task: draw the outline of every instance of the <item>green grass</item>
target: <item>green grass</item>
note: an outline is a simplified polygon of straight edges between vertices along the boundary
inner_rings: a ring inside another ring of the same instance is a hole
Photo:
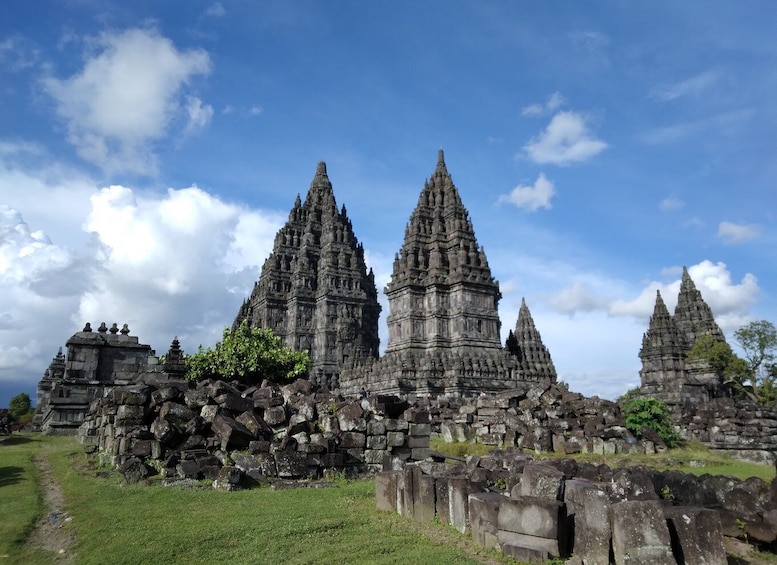
[[[613,455],[580,454],[568,455],[549,453],[538,454],[528,452],[536,458],[556,458],[571,457],[577,460],[607,465],[612,468],[641,465],[663,470],[676,469],[690,474],[701,475],[705,474],[730,476],[742,479],[757,477],[769,482],[775,478],[775,466],[738,461],[720,453],[713,453],[701,444],[689,442],[683,447],[652,455],[621,454]],[[469,455],[486,455],[495,447],[476,443],[459,442],[447,443],[440,438],[432,437],[431,442],[431,450],[462,457]]]
[[[232,492],[217,492],[210,489],[187,489],[123,484],[119,477],[98,478],[93,464],[88,465],[82,448],[72,440],[30,436],[36,439],[25,443],[0,446],[3,461],[26,461],[27,475],[0,488],[0,496],[4,502],[18,491],[29,491],[32,497],[15,503],[15,511],[28,506],[26,518],[3,519],[4,526],[13,529],[16,542],[7,546],[5,563],[47,563],[47,557],[31,554],[23,545],[24,538],[41,506],[30,458],[36,449],[46,452],[66,498],[66,512],[74,518],[67,526],[75,532],[76,542],[69,552],[76,553],[78,564],[197,563],[392,563],[467,563],[502,562],[501,556],[476,546],[469,536],[462,536],[449,527],[437,524],[420,524],[394,514],[378,513],[375,509],[374,480],[342,482],[338,488],[272,491],[266,488]]]

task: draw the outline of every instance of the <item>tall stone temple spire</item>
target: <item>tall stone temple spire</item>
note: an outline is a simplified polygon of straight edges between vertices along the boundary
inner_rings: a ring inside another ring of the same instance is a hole
[[[385,290],[389,303],[388,327],[389,337],[385,355],[369,366],[343,373],[339,382],[344,393],[356,393],[363,387],[372,393],[389,394],[414,394],[420,396],[470,396],[513,388],[521,381],[555,378],[555,371],[530,317],[520,322],[524,373],[519,369],[519,358],[502,347],[499,334],[500,324],[497,308],[501,296],[498,283],[493,277],[483,248],[478,244],[469,215],[447,169],[441,150],[434,172],[424,185],[406,228],[402,247],[395,257],[391,279]]]
[[[647,332],[643,336],[642,345],[639,355],[643,365],[640,374],[643,388],[648,389],[653,393],[668,387],[676,389],[682,380],[683,376],[685,353],[684,340],[666,306],[659,291],[657,291],[656,301]]]
[[[696,287],[688,272],[684,266],[677,304],[672,317],[658,292],[654,312],[650,320],[648,331],[644,334],[639,355],[643,365],[640,374],[641,385],[638,394],[664,400],[672,411],[682,414],[684,404],[706,402],[722,392],[723,379],[706,360],[688,357],[688,353],[700,336],[709,335],[716,341],[725,343],[725,337],[715,321],[711,310]]]
[[[282,337],[286,344],[296,350],[309,350],[311,357],[311,380],[335,387],[341,371],[377,357],[379,344],[378,329],[379,307],[373,272],[366,268],[363,245],[358,242],[344,206],[339,211],[324,162],[320,162],[303,204],[298,194],[286,224],[276,234],[272,252],[263,265],[260,277],[247,301],[243,303],[234,322],[235,327],[245,320],[253,327],[269,328]]]
[[[514,333],[512,333],[513,341],[513,346],[508,349],[517,357],[519,370],[523,379],[535,381],[548,379],[552,382],[556,382],[557,374],[548,349],[543,343],[539,332],[536,328],[534,321],[523,297]]]
[[[497,305],[500,298],[499,286],[492,276],[484,250],[478,245],[469,215],[446,167],[442,150],[440,150],[435,171],[425,183],[406,229],[402,248],[395,258],[391,280],[385,290],[389,300],[390,312],[387,319],[389,332],[388,352],[412,349],[423,350],[438,347],[478,346],[482,348],[501,349]]]
[[[687,346],[691,347],[700,335],[711,335],[716,341],[724,342],[725,338],[721,330],[715,321],[711,310],[696,287],[688,272],[687,268],[683,267],[682,281],[677,303],[674,313],[674,320]]]

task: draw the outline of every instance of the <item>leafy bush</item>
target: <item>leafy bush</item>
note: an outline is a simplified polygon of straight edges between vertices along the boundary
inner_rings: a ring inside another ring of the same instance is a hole
[[[641,438],[644,428],[652,429],[664,442],[669,448],[679,446],[680,438],[674,430],[671,417],[663,401],[659,399],[648,397],[630,398],[623,403],[622,408],[625,418],[626,427],[636,435]]]
[[[264,379],[279,383],[286,383],[306,376],[310,365],[310,360],[308,351],[296,352],[283,345],[281,338],[269,330],[251,328],[245,320],[239,327],[233,330],[225,328],[221,341],[217,342],[213,349],[200,347],[196,353],[185,357],[187,370],[186,378],[193,383],[208,378],[216,378],[226,380],[237,380],[250,385],[258,384]]]

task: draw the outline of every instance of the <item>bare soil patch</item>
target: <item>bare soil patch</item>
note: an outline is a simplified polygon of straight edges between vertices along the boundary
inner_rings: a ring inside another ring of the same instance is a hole
[[[33,459],[39,474],[44,501],[44,514],[39,520],[29,538],[28,543],[31,547],[51,553],[57,563],[68,564],[75,562],[75,556],[70,550],[75,539],[70,524],[72,517],[63,510],[65,501],[61,488],[55,481],[48,458],[43,454],[36,454]]]

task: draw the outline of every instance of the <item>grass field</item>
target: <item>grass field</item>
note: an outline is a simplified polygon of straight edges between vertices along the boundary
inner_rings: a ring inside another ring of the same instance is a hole
[[[31,548],[27,540],[38,519],[47,511],[43,502],[40,474],[36,470],[33,457],[47,457],[66,501],[63,509],[74,519],[65,525],[75,535],[75,542],[68,550],[78,564],[199,563],[225,562],[230,563],[507,563],[500,555],[475,546],[469,536],[463,536],[441,523],[420,524],[396,515],[375,512],[374,480],[341,482],[337,488],[272,491],[266,488],[232,492],[216,492],[209,488],[196,489],[124,484],[119,476],[96,477],[98,471],[73,439],[17,434],[0,442],[0,565],[57,563],[53,554]],[[660,468],[675,468],[699,474],[712,473],[743,477],[756,476],[769,480],[775,475],[772,467],[736,462],[696,447],[648,457],[580,457],[614,466],[621,464],[645,464]],[[434,443],[433,448],[464,456],[472,451],[484,454],[484,446]]]
[[[731,476],[742,479],[757,477],[769,483],[775,476],[774,466],[739,461],[722,454],[711,452],[700,444],[688,443],[686,446],[653,455],[610,455],[576,454],[571,456],[548,453],[538,455],[534,454],[536,458],[549,458],[572,457],[577,460],[609,465],[611,468],[627,466],[644,465],[660,470],[675,469],[691,474],[700,475],[706,474]],[[458,456],[484,455],[495,447],[476,443],[445,443],[441,438],[431,438],[431,450]]]
[[[375,512],[374,480],[343,482],[336,488],[279,490],[264,488],[232,492],[157,486],[124,485],[119,477],[97,478],[95,468],[88,468],[82,448],[71,439],[17,436],[0,444],[0,536],[0,563],[53,563],[52,557],[30,550],[23,541],[42,510],[40,491],[31,458],[39,453],[48,457],[66,500],[66,512],[74,518],[65,527],[72,528],[77,540],[69,552],[76,554],[78,564],[201,563],[439,563],[505,563],[499,554],[477,547],[470,538],[440,524],[419,524],[397,515]]]

